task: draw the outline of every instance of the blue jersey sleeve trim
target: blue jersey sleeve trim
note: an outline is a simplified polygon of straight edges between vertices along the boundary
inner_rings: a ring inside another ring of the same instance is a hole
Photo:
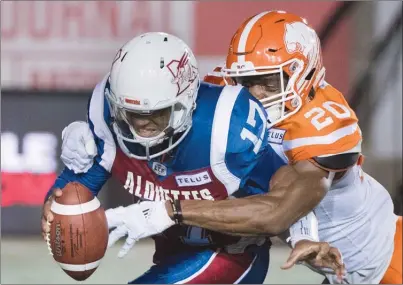
[[[80,174],[76,174],[71,170],[66,167],[62,171],[55,181],[55,182],[46,195],[45,200],[46,201],[52,193],[54,189],[63,189],[68,183],[73,182],[78,182],[87,187],[91,191],[94,196],[97,196],[102,187],[107,181],[110,177],[110,173],[107,171],[97,163],[93,163],[95,164],[85,173]]]
[[[210,160],[211,168],[215,176],[224,184],[229,195],[238,190],[241,180],[238,176],[234,175],[228,168],[226,162],[226,156],[228,140],[230,129],[230,125],[231,115],[236,101],[242,88],[241,86],[226,86],[222,91],[218,100],[215,111],[214,116],[211,138]]]
[[[108,83],[108,76],[106,76],[103,81],[96,86],[90,99],[88,106],[88,112],[87,116],[89,125],[94,137],[97,147],[98,154],[95,159],[104,169],[110,172],[111,171],[116,154],[116,144],[111,130],[109,127],[111,123],[111,115],[108,102],[104,94],[106,86]]]

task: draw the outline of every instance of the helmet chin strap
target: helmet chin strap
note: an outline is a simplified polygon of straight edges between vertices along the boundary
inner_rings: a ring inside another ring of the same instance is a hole
[[[130,143],[139,144],[139,142],[134,140],[128,139],[121,135],[118,128],[114,123],[113,127],[117,135],[117,140],[120,147],[125,154],[130,157],[141,160],[150,160],[154,158],[158,157],[169,152],[177,146],[180,142],[184,140],[186,136],[189,132],[191,128],[191,124],[183,133],[177,134],[180,136],[176,139],[174,135],[169,138],[169,146],[166,148],[154,154],[150,153],[152,147],[146,144],[142,146],[145,148],[145,153],[143,156],[132,153],[126,145],[126,142]]]
[[[173,142],[174,134],[175,129],[173,127],[169,126],[158,135],[161,138],[156,138],[153,140],[146,141],[148,140],[137,142],[140,144],[145,148],[147,161],[148,160],[150,160],[150,149],[155,146],[159,145],[161,143],[165,140],[169,139],[169,147],[172,146]],[[133,134],[136,134],[137,137],[140,137],[134,131],[133,129]]]
[[[164,131],[165,135],[163,136],[166,137],[172,138],[174,134],[174,128],[170,126],[168,126]]]

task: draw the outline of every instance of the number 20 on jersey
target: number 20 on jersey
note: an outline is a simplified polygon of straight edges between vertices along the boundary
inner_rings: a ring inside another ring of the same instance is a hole
[[[342,119],[349,118],[351,114],[350,110],[345,106],[341,104],[337,103],[333,101],[327,101],[322,104],[322,107],[315,107],[310,110],[304,114],[304,117],[308,119],[311,118],[310,122],[318,131],[334,123],[333,117],[338,119]],[[334,107],[338,107],[337,109]]]

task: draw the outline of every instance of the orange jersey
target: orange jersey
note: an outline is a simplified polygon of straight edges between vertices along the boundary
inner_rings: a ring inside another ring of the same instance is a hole
[[[343,95],[332,86],[325,83],[322,87],[318,88],[313,100],[304,104],[298,112],[294,115],[281,122],[270,130],[270,140],[275,143],[282,143],[284,152],[291,163],[320,156],[328,156],[338,154],[351,152],[360,153],[362,137],[355,112],[350,108]]]
[[[290,163],[294,163],[298,161],[311,159],[315,157],[328,156],[349,152],[360,153],[362,137],[356,114],[350,107],[344,97],[337,89],[326,83],[318,88],[312,101],[305,103],[297,113],[283,121],[269,130],[269,143],[282,144],[282,148]],[[217,66],[213,72],[204,77],[204,81],[214,84],[225,85],[221,72],[221,67]],[[358,163],[362,163],[362,155]]]

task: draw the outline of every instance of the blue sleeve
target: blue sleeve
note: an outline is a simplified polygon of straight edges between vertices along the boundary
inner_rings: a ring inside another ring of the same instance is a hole
[[[106,77],[103,81],[96,86],[88,103],[87,118],[88,123],[95,140],[97,148],[97,156],[95,157],[95,161],[106,170],[110,173],[112,168],[116,154],[116,148],[117,148],[114,135],[111,129],[112,118],[108,103],[105,94],[109,85]]]
[[[102,187],[111,175],[110,173],[115,159],[116,151],[116,146],[112,132],[109,127],[111,119],[109,107],[104,95],[105,86],[107,82],[106,76],[95,88],[89,100],[88,105],[87,120],[94,137],[97,148],[97,155],[94,159],[94,164],[86,173],[76,174],[71,170],[66,167],[64,169],[58,177],[46,196],[46,200],[50,196],[53,189],[58,188],[63,189],[68,182],[79,182],[91,190],[94,195],[98,194]]]
[[[55,182],[47,194],[45,200],[46,201],[51,194],[53,190],[58,188],[61,189],[65,187],[69,182],[78,182],[86,187],[92,192],[94,196],[97,196],[103,185],[106,183],[110,176],[110,173],[108,172],[96,162],[94,162],[93,166],[85,173],[80,174],[76,174],[71,170],[66,167],[63,170],[57,178]]]
[[[266,153],[268,147],[266,113],[260,102],[253,97],[246,89],[239,86],[226,86],[221,93],[216,107],[213,125],[211,152],[211,161],[213,172],[221,181],[226,187],[229,195],[231,195],[239,189],[243,187],[249,178],[250,174],[260,160]]]
[[[286,164],[282,158],[274,151],[270,145],[269,145],[264,152],[260,158],[258,162],[250,173],[246,181],[234,195],[236,197],[243,197],[258,194],[263,194],[269,192],[269,183],[271,179],[274,174],[278,169]]]

